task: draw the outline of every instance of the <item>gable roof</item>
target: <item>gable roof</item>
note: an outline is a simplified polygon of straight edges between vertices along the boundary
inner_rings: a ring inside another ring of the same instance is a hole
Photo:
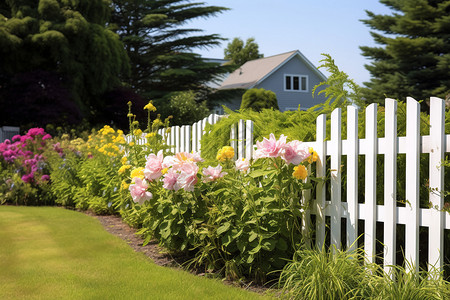
[[[258,59],[247,62],[228,76],[223,82],[219,89],[249,89],[254,87],[272,74],[293,58],[297,56],[314,72],[318,75],[318,77],[325,81],[327,78],[298,50],[268,57]]]

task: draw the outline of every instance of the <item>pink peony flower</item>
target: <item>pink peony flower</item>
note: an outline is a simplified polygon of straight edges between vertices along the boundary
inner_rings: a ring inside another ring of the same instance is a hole
[[[215,180],[222,177],[227,174],[226,172],[222,172],[222,167],[220,164],[216,167],[214,168],[211,166],[206,167],[208,168],[203,168],[203,174],[205,177],[203,181],[206,182],[214,181]]]
[[[246,172],[249,169],[250,165],[250,161],[245,158],[241,158],[243,159],[237,160],[235,162],[236,169],[242,172]]]
[[[187,191],[192,191],[194,190],[194,186],[197,182],[198,180],[197,175],[199,168],[195,163],[186,163],[182,165],[180,169],[180,173],[178,178],[178,182],[181,187],[182,188]]]
[[[47,134],[43,136],[42,139],[43,140],[51,139],[53,137],[49,134]]]
[[[12,138],[12,140],[13,142],[18,141],[20,141],[21,137],[21,135],[14,135]]]
[[[203,160],[197,152],[190,153],[188,152],[181,152],[174,155],[175,156],[167,157],[165,158],[163,164],[163,168],[173,167],[175,170],[179,170],[184,164],[194,164]]]
[[[162,165],[164,157],[163,156],[163,152],[161,149],[156,155],[152,153],[147,158],[146,167],[145,165],[144,174],[145,178],[150,181],[156,180],[162,176],[162,172],[161,172],[163,168]]]
[[[44,181],[49,181],[50,180],[50,176],[48,175],[42,175],[41,180]]]
[[[30,128],[27,133],[28,136],[33,137],[37,136],[38,135],[44,136],[46,134],[43,128]]]
[[[166,189],[170,190],[174,190],[176,191],[182,187],[178,184],[178,181],[179,173],[173,170],[174,169],[169,169],[167,173],[164,175],[163,182],[163,187]]]
[[[134,178],[134,183],[130,185],[129,189],[132,197],[133,201],[137,203],[142,204],[147,200],[151,199],[153,196],[151,192],[147,191],[148,187],[148,183],[144,180],[141,179],[137,177]]]
[[[286,164],[290,164],[291,163],[295,165],[299,164],[310,156],[310,153],[308,148],[302,144],[303,143],[297,140],[295,140],[288,143],[284,146],[284,151],[282,157],[286,162]]]
[[[280,136],[279,140],[276,140],[275,136],[271,133],[269,139],[264,138],[262,142],[256,142],[257,148],[255,152],[255,156],[258,160],[258,158],[271,157],[278,157],[282,155],[282,151],[286,143],[286,136],[282,135]]]

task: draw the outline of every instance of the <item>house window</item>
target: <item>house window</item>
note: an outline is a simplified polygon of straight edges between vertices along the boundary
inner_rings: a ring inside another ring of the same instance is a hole
[[[306,92],[308,91],[308,76],[304,75],[297,75],[285,74],[285,91],[289,91]]]

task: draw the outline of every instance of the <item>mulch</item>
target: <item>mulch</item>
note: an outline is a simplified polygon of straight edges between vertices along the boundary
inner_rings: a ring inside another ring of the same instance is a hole
[[[97,215],[91,212],[85,212],[89,215],[99,220],[99,221],[103,226],[106,231],[124,240],[134,251],[142,253],[152,260],[157,265],[182,269],[183,258],[173,257],[162,248],[161,248],[156,241],[150,241],[147,245],[143,246],[143,240],[140,236],[136,234],[136,230],[125,223],[122,220],[119,216],[107,215]],[[263,293],[269,289],[264,286],[257,285],[252,282],[238,282],[226,280],[223,280],[224,284],[240,287],[258,293]],[[200,276],[205,276],[205,273],[196,274]]]

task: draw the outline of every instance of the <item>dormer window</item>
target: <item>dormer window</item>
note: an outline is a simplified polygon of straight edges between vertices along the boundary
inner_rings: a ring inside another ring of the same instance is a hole
[[[302,92],[308,92],[308,76],[304,75],[299,75],[285,74],[284,79],[284,87],[285,91]]]

